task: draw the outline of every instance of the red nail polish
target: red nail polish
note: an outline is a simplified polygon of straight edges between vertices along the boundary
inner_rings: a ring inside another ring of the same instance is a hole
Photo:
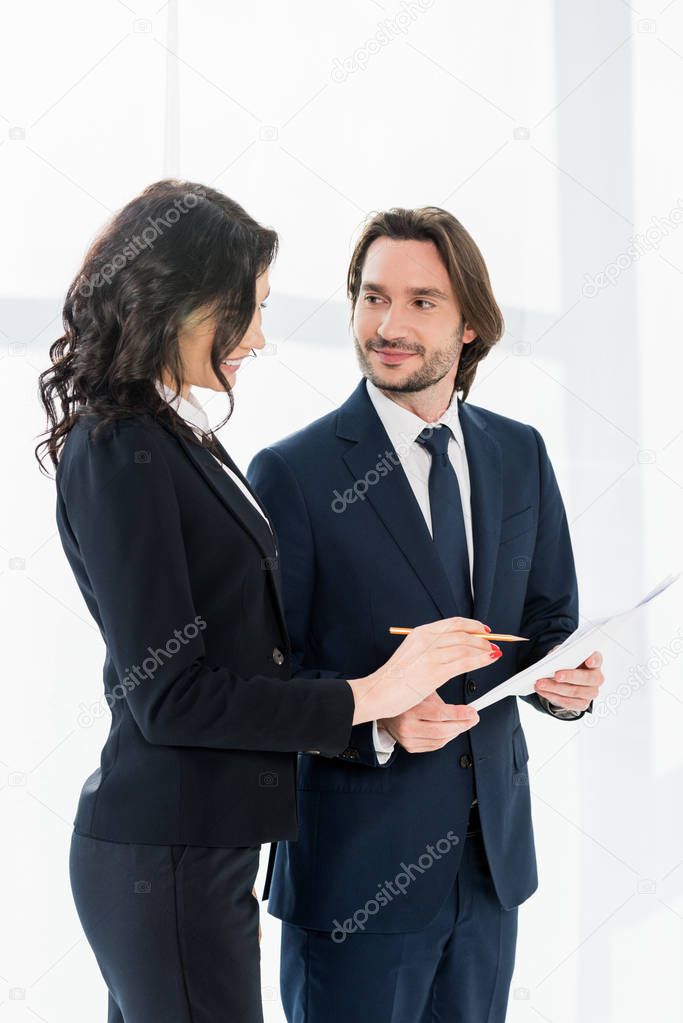
[[[498,658],[502,656],[502,651],[497,651],[499,652],[492,652],[489,657],[493,660],[497,660]]]
[[[502,656],[502,651],[500,647],[495,643],[494,642],[490,642],[490,646],[492,646],[494,650],[496,650],[500,656],[501,654]]]
[[[487,633],[491,633],[492,631],[492,630],[488,625],[484,625],[484,628]]]

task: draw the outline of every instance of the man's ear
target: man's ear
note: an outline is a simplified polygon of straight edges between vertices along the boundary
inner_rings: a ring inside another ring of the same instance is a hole
[[[470,343],[477,338],[477,331],[469,326],[470,325],[466,323],[463,331],[462,342],[464,344]]]

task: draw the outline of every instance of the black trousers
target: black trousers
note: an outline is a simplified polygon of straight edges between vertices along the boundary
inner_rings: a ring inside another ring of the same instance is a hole
[[[258,929],[259,903],[251,893],[258,868],[260,847],[219,848],[127,844],[104,841],[73,832],[70,856],[71,885],[80,920],[109,990],[109,1023],[228,1023],[262,1023]]]

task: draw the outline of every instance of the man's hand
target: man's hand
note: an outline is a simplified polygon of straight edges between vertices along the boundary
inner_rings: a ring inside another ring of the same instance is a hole
[[[542,678],[536,681],[535,691],[555,705],[570,710],[585,711],[593,700],[598,697],[600,687],[604,681],[604,675],[600,669],[603,661],[602,653],[595,651],[575,669],[565,669],[556,671],[553,678]]]
[[[480,717],[474,709],[465,705],[454,705],[444,702],[437,693],[432,693],[417,705],[397,716],[383,719],[378,721],[407,752],[418,753],[433,751],[441,748],[454,738],[469,728],[478,723]]]

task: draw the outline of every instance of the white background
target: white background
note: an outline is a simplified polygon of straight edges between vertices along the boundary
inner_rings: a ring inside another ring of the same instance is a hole
[[[81,782],[96,767],[107,724],[79,725],[79,707],[100,697],[103,649],[62,553],[54,522],[54,484],[39,475],[31,452],[43,424],[35,383],[59,330],[60,303],[90,239],[112,213],[152,180],[176,175],[219,187],[282,235],[265,327],[272,347],[240,373],[236,413],[220,437],[243,468],[255,450],[341,404],[359,379],[347,330],[343,280],[353,238],[366,212],[391,206],[444,205],[468,227],[484,253],[508,325],[505,337],[480,367],[469,401],[536,426],[546,441],[567,507],[579,575],[582,619],[631,604],[666,573],[682,564],[683,469],[680,302],[683,251],[681,158],[683,3],[648,0],[562,3],[491,0],[396,5],[392,0],[245,4],[82,2],[7,6],[0,38],[0,179],[2,183],[0,269],[1,474],[0,571],[2,682],[0,710],[0,914],[0,1021],[88,1021],[105,1018],[105,990],[72,905],[66,868],[71,823]],[[515,1023],[678,1021],[683,1011],[682,622],[680,583],[651,610],[640,631],[615,632],[602,643],[607,681],[595,717],[576,726],[548,719],[525,707],[541,889],[521,911],[518,955],[508,1018]],[[262,969],[267,1021],[283,1020],[277,999],[279,924],[264,913]],[[214,423],[223,417],[219,395],[207,405]],[[636,259],[627,248],[649,232]],[[612,263],[611,284],[593,285]]]

